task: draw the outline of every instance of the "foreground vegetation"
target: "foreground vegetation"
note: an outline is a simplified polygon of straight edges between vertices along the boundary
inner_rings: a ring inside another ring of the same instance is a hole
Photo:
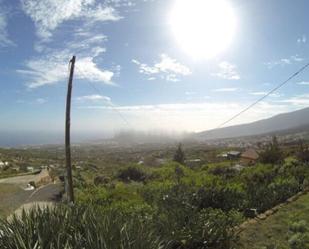
[[[234,224],[230,220],[229,215],[225,214],[221,211],[209,209],[192,218],[191,224],[192,228],[196,227],[195,234],[190,234],[184,230],[182,239],[191,241],[189,247],[182,246],[178,240],[173,239],[170,235],[169,227],[167,223],[147,213],[124,213],[115,209],[102,210],[92,207],[86,207],[79,206],[69,207],[59,206],[53,209],[32,209],[29,213],[23,212],[20,218],[16,216],[8,220],[2,220],[0,223],[0,248],[4,249],[23,248],[65,249],[82,248],[96,248],[105,249],[118,248],[161,249],[186,248],[231,248],[232,238],[232,231],[228,232]],[[204,238],[203,244],[199,239]],[[183,240],[182,245],[187,243]],[[220,224],[221,229],[216,225]]]
[[[145,248],[198,249],[227,249],[240,247],[237,230],[233,229],[248,217],[263,212],[280,203],[309,186],[308,150],[304,145],[298,150],[281,150],[275,138],[260,154],[260,161],[255,165],[242,168],[234,167],[239,162],[233,160],[209,162],[194,166],[186,165],[185,154],[181,146],[177,150],[170,160],[161,165],[153,164],[136,164],[130,163],[106,172],[97,168],[89,173],[89,169],[74,170],[74,183],[77,202],[73,207],[60,206],[53,210],[43,210],[37,209],[23,215],[20,219],[14,218],[9,221],[2,221],[0,227],[2,231],[0,248],[48,248],[52,249],[61,248]],[[305,230],[303,235],[299,235],[297,229],[291,229],[291,236],[306,236]],[[298,241],[294,238],[295,244],[291,243],[291,249],[297,249]],[[304,238],[301,243],[307,243]]]

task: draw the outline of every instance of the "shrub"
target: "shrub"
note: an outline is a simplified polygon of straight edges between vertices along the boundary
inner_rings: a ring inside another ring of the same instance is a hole
[[[219,166],[211,168],[207,171],[212,174],[223,177],[224,179],[228,179],[233,177],[237,175],[238,173],[238,171],[233,168],[229,165],[219,165]]]
[[[297,157],[300,162],[308,164],[309,162],[309,150],[308,146],[305,146],[303,142],[304,141],[299,141],[299,148],[297,153]]]
[[[305,220],[300,220],[302,221],[292,223],[289,228],[290,231],[294,233],[304,233],[308,231],[308,226]]]
[[[271,206],[273,206],[286,200],[290,197],[292,196],[299,191],[300,186],[296,180],[297,179],[291,178],[287,178],[277,177],[269,186],[270,191],[268,192],[272,193],[272,201]]]
[[[111,179],[109,177],[101,176],[96,176],[94,179],[94,185],[98,186],[99,185],[105,185],[109,183],[110,183]]]
[[[238,213],[233,211],[226,213],[221,210],[210,209],[204,209],[199,212],[192,210],[187,212],[187,219],[179,219],[171,215],[162,214],[158,217],[160,221],[159,226],[160,224],[159,230],[167,236],[166,240],[171,242],[172,248],[179,249],[206,249],[210,248],[217,249],[232,249],[237,237],[235,232],[232,228],[240,222],[241,217]],[[182,211],[177,209],[175,212]]]
[[[200,188],[197,192],[195,200],[197,206],[201,209],[210,207],[220,209],[227,211],[234,209],[241,210],[244,208],[244,200],[246,196],[245,192],[240,185],[222,184],[214,183],[214,184]]]
[[[147,175],[141,168],[134,166],[129,166],[129,167],[119,170],[117,177],[119,179],[125,182],[133,181],[142,182],[146,180],[147,176]]]
[[[291,249],[307,249],[309,246],[309,236],[307,234],[299,233],[295,233],[289,238],[288,242]]]

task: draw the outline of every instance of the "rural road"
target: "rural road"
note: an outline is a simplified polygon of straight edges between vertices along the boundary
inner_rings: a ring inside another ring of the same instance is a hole
[[[59,201],[61,197],[60,195],[63,189],[62,184],[60,183],[55,183],[57,184],[51,183],[50,184],[43,186],[39,188],[32,192],[28,199],[27,199],[26,203],[33,202],[55,202]]]
[[[63,190],[63,183],[50,183],[33,190],[27,191],[25,189],[27,185],[30,181],[37,181],[43,177],[47,176],[45,171],[38,174],[32,175],[19,176],[2,179],[0,179],[0,187],[4,188],[5,191],[8,190],[7,192],[1,195],[0,201],[0,214],[5,215],[10,213],[26,204],[27,208],[33,205],[31,204],[42,202],[49,203],[53,203],[59,201],[61,197],[61,193]],[[11,187],[15,191],[8,192]]]
[[[60,195],[63,189],[62,184],[60,183],[55,184],[51,183],[51,184],[46,185],[39,188],[32,192],[26,201],[16,210],[14,212],[15,215],[20,216],[22,213],[24,209],[27,213],[27,211],[35,207],[37,207],[44,208],[49,207],[49,208],[54,206],[54,203],[60,201],[61,196]],[[8,216],[11,217],[13,216]]]
[[[36,174],[32,174],[28,175],[11,177],[7,178],[0,179],[0,185],[1,183],[8,184],[14,184],[19,186],[23,188],[26,188],[29,182],[34,181],[32,182],[37,182],[44,177],[48,176],[49,174],[47,170],[42,170],[40,173]]]

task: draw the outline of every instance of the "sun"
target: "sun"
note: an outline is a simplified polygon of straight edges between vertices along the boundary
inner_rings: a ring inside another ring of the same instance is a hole
[[[193,58],[211,58],[222,52],[229,47],[234,37],[237,24],[234,11],[228,0],[176,0],[172,8],[169,18],[169,23],[175,37],[181,48]]]

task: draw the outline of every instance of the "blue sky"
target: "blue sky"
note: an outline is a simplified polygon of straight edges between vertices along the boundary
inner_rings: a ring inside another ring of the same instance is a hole
[[[129,129],[183,131],[200,131],[214,128],[260,97],[308,62],[309,54],[309,31],[307,11],[309,7],[309,2],[305,0],[258,0],[254,1],[236,0],[229,1],[237,20],[236,32],[230,45],[222,52],[211,58],[194,58],[184,51],[176,40],[169,22],[169,17],[176,0],[0,0],[0,65],[1,87],[0,92],[1,132],[62,131],[64,126],[64,111],[69,59],[74,53],[77,57],[77,66],[75,76],[73,94],[73,132],[109,133]],[[284,112],[300,109],[309,106],[309,71],[306,71],[283,88],[237,119],[232,124],[248,122],[272,116]]]

